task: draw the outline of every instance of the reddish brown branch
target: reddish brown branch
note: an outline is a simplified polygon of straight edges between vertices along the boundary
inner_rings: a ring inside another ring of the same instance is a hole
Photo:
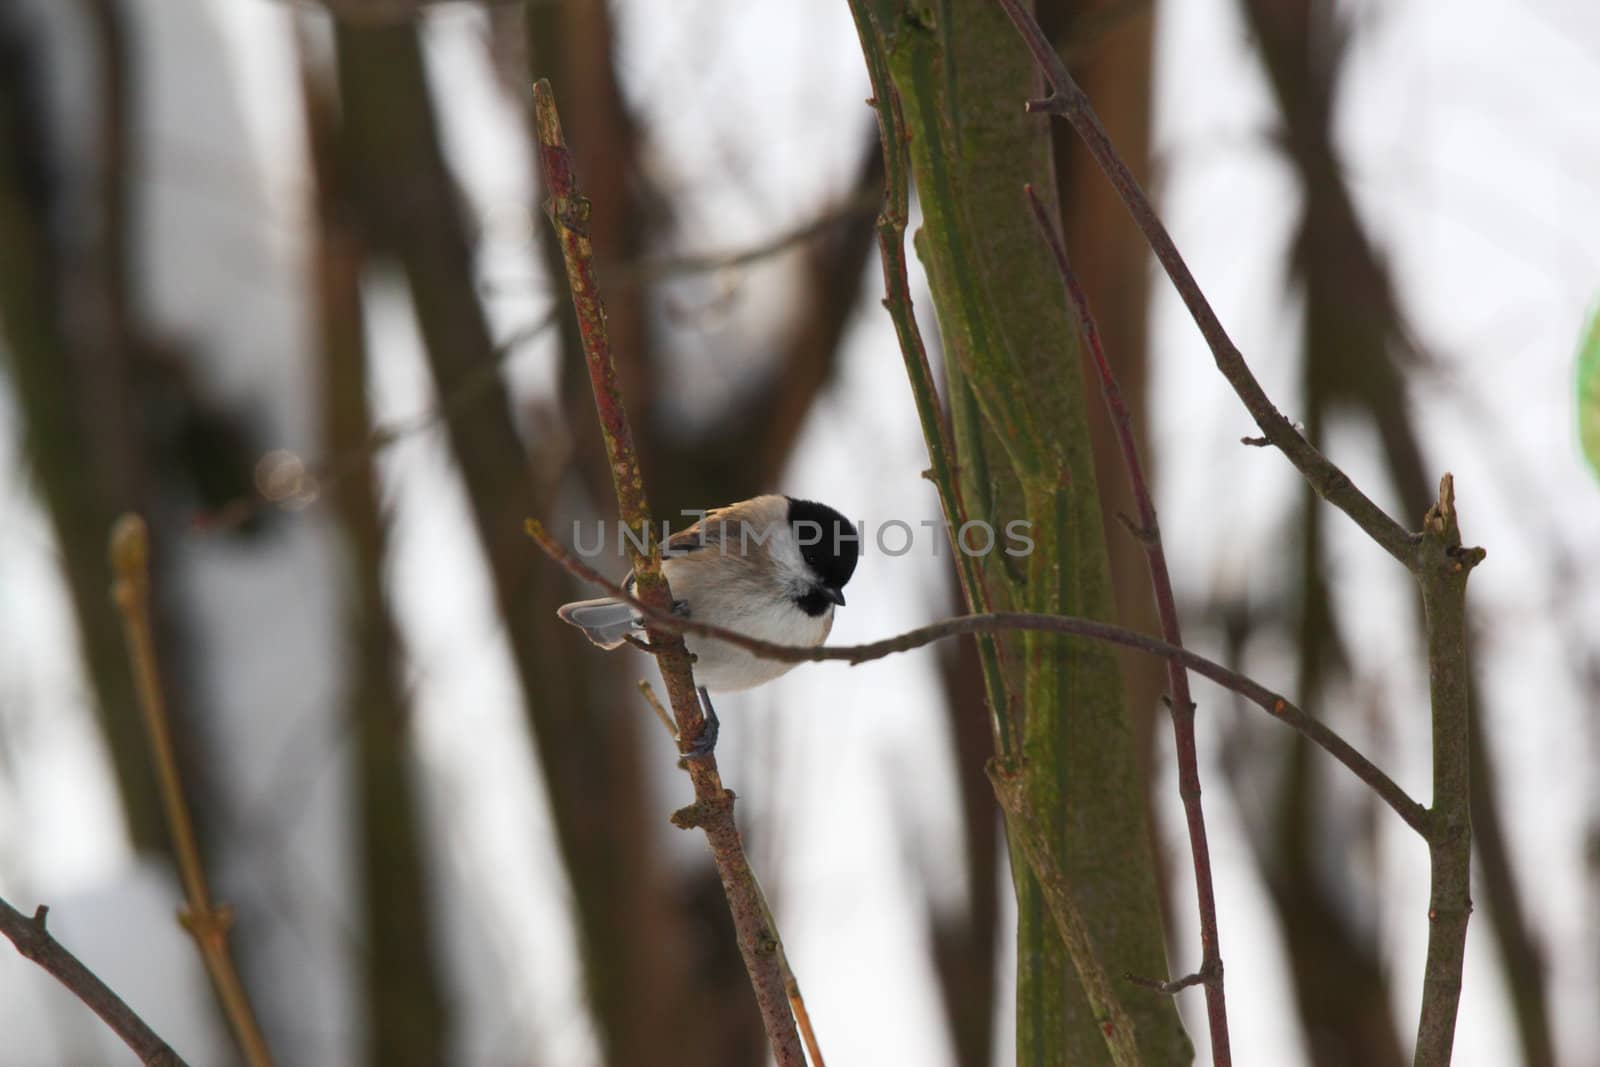
[[[1036,22],[1018,0],[995,0],[1014,24],[1054,92],[1046,99],[1027,102],[1028,110],[1056,114],[1070,123],[1123,201],[1177,290],[1212,352],[1216,364],[1268,440],[1284,453],[1320,497],[1344,511],[1381,547],[1410,570],[1417,569],[1417,539],[1361,491],[1342,470],[1316,449],[1272,403],[1227,333],[1139,183],[1117,153],[1086,96]]]
[[[1433,718],[1434,804],[1413,824],[1429,845],[1431,874],[1429,939],[1415,1059],[1419,1067],[1450,1063],[1460,998],[1466,931],[1470,911],[1470,777],[1471,747],[1464,597],[1467,575],[1483,557],[1483,549],[1461,546],[1450,475],[1446,474],[1420,534],[1406,531],[1354,485],[1344,473],[1311,444],[1271,403],[1217,318],[1142,189],[1115,150],[1087,98],[1020,0],[996,0],[1018,31],[1054,92],[1047,99],[1028,102],[1027,109],[1062,116],[1072,125],[1133,216],[1206,339],[1218,367],[1272,445],[1280,449],[1319,496],[1341,509],[1371,538],[1411,572],[1422,588]]]
[[[0,932],[12,942],[19,953],[48,972],[105,1022],[147,1067],[186,1067],[185,1061],[168,1045],[111,989],[75,956],[51,936],[46,927],[47,907],[41,905],[31,918],[13,908],[7,901],[0,899]]]
[[[958,635],[1023,631],[1049,632],[1081,637],[1133,649],[1154,656],[1177,660],[1186,668],[1249,700],[1320,746],[1364,782],[1418,833],[1427,836],[1428,812],[1386,774],[1330,728],[1282,696],[1250,678],[1198,654],[1150,636],[1107,623],[1069,616],[1011,612],[970,615],[947,619],[888,638],[862,645],[806,647],[772,643],[664,611],[629,595],[621,587],[572,555],[535,520],[529,519],[525,529],[542,550],[571,573],[636,606],[656,633],[691,633],[724,641],[763,657],[792,663],[834,661],[855,665],[919,648]]]
[[[549,198],[547,208],[561,245],[622,522],[649,537],[653,524],[631,430],[619,390],[586,226],[588,203],[579,190],[549,82],[541,78],[533,92],[540,161]],[[789,1002],[776,933],[772,930],[759,887],[745,855],[733,815],[734,795],[723,787],[714,756],[708,754],[686,760],[696,803],[674,815],[674,823],[684,828],[699,826],[705,833],[733,916],[738,942],[778,1067],[806,1067]],[[641,605],[649,618],[648,639],[662,673],[682,744],[691,745],[703,736],[705,725],[681,631],[658,625],[662,616],[670,618],[671,595],[654,542],[646,553],[626,537]]]
[[[1093,361],[1118,440],[1128,481],[1138,510],[1139,538],[1145,554],[1163,639],[1173,647],[1182,647],[1180,623],[1154,501],[1138,450],[1132,418],[1104,349],[1087,297],[1041,200],[1030,185],[1024,189],[1037,225],[1054,258],[1067,293],[1077,313],[1086,351]],[[1187,671],[1179,660],[1168,657],[1166,664],[1180,791],[1190,843],[1196,887],[1202,948],[1201,979],[1205,989],[1212,1060],[1217,1067],[1228,1067],[1232,1064],[1213,876],[1202,804],[1195,730],[1195,705],[1191,697]]]

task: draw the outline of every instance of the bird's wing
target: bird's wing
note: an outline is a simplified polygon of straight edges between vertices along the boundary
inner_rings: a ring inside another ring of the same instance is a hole
[[[691,557],[709,548],[716,548],[722,544],[724,533],[724,526],[719,517],[729,509],[724,507],[706,511],[700,520],[668,537],[663,547],[663,557],[667,559]],[[624,590],[629,596],[634,595],[636,582],[634,573],[630,572],[623,583]]]
[[[684,556],[721,545],[725,531],[721,517],[728,509],[724,507],[707,511],[700,520],[670,536],[664,545],[664,556]]]

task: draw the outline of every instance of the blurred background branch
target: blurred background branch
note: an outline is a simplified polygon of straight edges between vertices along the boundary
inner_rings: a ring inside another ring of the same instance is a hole
[[[120,614],[150,756],[155,769],[167,828],[173,847],[186,900],[177,917],[192,939],[210,977],[224,1015],[249,1067],[270,1067],[273,1062],[227,943],[234,912],[229,905],[213,900],[177,764],[163,686],[158,673],[150,610],[150,546],[148,528],[142,517],[125,513],[110,527],[108,553],[114,577],[110,596]]]

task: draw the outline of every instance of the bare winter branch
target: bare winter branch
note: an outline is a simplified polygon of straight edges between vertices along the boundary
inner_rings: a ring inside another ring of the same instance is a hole
[[[187,903],[179,919],[194,940],[232,1031],[250,1067],[271,1067],[273,1061],[226,941],[233,922],[233,909],[212,899],[174,753],[165,700],[158,675],[149,611],[148,532],[142,517],[126,513],[114,524],[110,538],[110,557],[115,579],[112,595],[122,615],[127,644],[169,830],[172,836]]]
[[[579,189],[549,82],[542,79],[533,87],[540,162],[550,199],[547,208],[561,245],[622,522],[649,535],[652,526],[648,501],[615,370],[585,221],[588,206]],[[806,1067],[790,1004],[780,954],[761,891],[745,855],[733,815],[734,795],[723,787],[713,753],[686,760],[697,801],[673,819],[678,826],[699,826],[706,834],[732,913],[740,946],[776,1061],[782,1067]],[[691,745],[702,738],[706,727],[697,697],[689,657],[679,632],[654,624],[656,611],[670,616],[671,595],[655,544],[645,553],[629,540],[629,551],[640,599],[653,613],[648,640],[660,667],[678,727],[680,743]]]
[[[1343,510],[1373,540],[1410,571],[1422,587],[1433,720],[1434,803],[1432,809],[1406,819],[1426,840],[1431,858],[1430,927],[1415,1063],[1444,1066],[1450,1062],[1461,990],[1466,930],[1470,911],[1470,773],[1471,753],[1465,610],[1466,581],[1471,569],[1484,559],[1483,549],[1461,546],[1451,475],[1445,475],[1419,535],[1408,532],[1356,487],[1344,473],[1311,444],[1271,403],[1213,311],[1143,190],[1115,150],[1088,99],[1020,0],[996,0],[1024,41],[1053,91],[1047,99],[1027,102],[1027,109],[1062,116],[1072,125],[1133,216],[1206,339],[1218,367],[1272,445],[1280,449],[1319,496]]]
[[[654,630],[676,634],[693,633],[725,641],[764,657],[786,662],[842,661],[853,665],[920,648],[946,638],[968,634],[1032,631],[1057,633],[1100,641],[1179,661],[1184,667],[1249,700],[1323,748],[1377,793],[1412,828],[1426,837],[1429,813],[1396,783],[1330,728],[1283,697],[1250,678],[1191,651],[1115,625],[1069,616],[1008,612],[952,617],[881,641],[861,645],[805,647],[772,643],[664,611],[629,595],[624,589],[575,557],[549,535],[539,522],[529,519],[525,530],[549,556],[573,574],[638,607]]]
[[[1027,109],[1059,115],[1071,124],[1123,200],[1191,314],[1212,351],[1216,364],[1267,438],[1295,465],[1319,496],[1348,514],[1374,541],[1410,570],[1416,567],[1416,537],[1388,515],[1301,434],[1270,400],[1219,320],[1141,186],[1116,151],[1087,98],[1033,18],[1018,0],[996,0],[1016,27],[1054,92],[1047,99],[1028,102]]]
[[[147,1067],[186,1067],[185,1061],[169,1046],[108,986],[75,956],[52,937],[46,928],[47,907],[41,905],[31,919],[0,898],[0,931],[13,943],[20,954],[47,971],[104,1021]]]

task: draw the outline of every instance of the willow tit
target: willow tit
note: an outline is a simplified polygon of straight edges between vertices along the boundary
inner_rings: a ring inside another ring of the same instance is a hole
[[[663,570],[674,596],[674,611],[687,617],[773,643],[819,646],[831,631],[834,608],[846,604],[842,589],[855,570],[861,552],[859,533],[841,513],[823,504],[779,495],[763,495],[707,512],[700,521],[668,538],[663,549]],[[696,749],[707,752],[714,741],[715,719],[706,691],[739,691],[757,686],[788,672],[795,664],[761,658],[744,649],[703,636],[685,634],[687,649],[695,656],[694,673],[707,711],[708,735]],[[628,603],[613,597],[569,603],[558,609],[559,618],[581,629],[595,645],[612,650],[645,629],[641,614]],[[630,574],[623,587],[631,593],[635,580]]]

